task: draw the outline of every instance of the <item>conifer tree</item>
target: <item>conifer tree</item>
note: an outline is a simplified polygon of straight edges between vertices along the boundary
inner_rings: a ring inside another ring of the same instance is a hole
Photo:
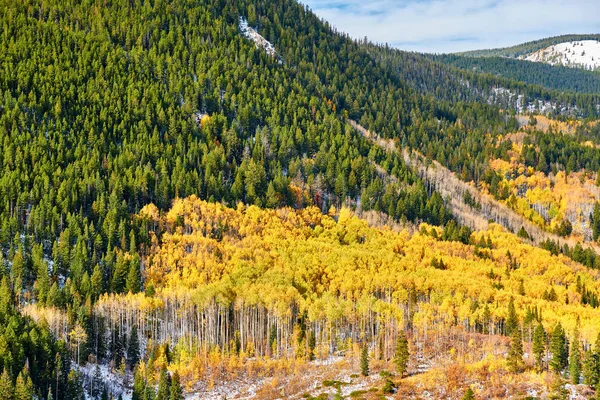
[[[592,225],[593,241],[597,241],[600,235],[600,202],[595,202],[593,212],[591,220]],[[600,181],[600,174],[598,174],[598,178]]]
[[[542,324],[540,322],[536,327],[533,334],[533,340],[532,349],[536,367],[540,373],[544,368],[544,358],[546,354],[546,347],[547,337],[546,332]]]
[[[114,363],[114,365],[118,367],[120,362],[123,357],[124,351],[123,337],[120,333],[118,329],[115,329],[113,339],[111,343],[111,358]]]
[[[362,347],[360,360],[361,374],[364,376],[368,376],[370,371],[369,370],[369,358],[368,345],[366,344]]]
[[[142,368],[138,367],[135,371],[134,379],[132,396],[132,400],[145,400],[146,387],[145,376],[144,378]]]
[[[180,380],[180,376],[176,370],[173,374],[171,381],[170,394],[169,400],[182,400],[184,399],[183,395],[183,391]]]
[[[598,356],[596,352],[592,350],[589,350],[585,352],[583,359],[582,371],[583,379],[583,383],[592,387],[596,387],[599,377],[598,372]]]
[[[550,392],[549,399],[556,400],[569,400],[569,391],[565,387],[565,381],[560,374],[554,373],[552,377],[550,388]]]
[[[579,340],[579,333],[576,328],[571,345],[569,355],[569,373],[571,380],[572,384],[580,384],[581,368],[581,352]]]
[[[27,369],[23,369],[17,378],[15,385],[14,394],[14,400],[31,400],[33,393],[33,385]]]
[[[523,352],[522,334],[519,328],[513,330],[511,337],[510,349],[508,354],[507,361],[508,369],[512,372],[519,372],[523,369],[524,363],[523,358],[524,350]]]
[[[400,374],[401,378],[406,372],[410,355],[409,350],[408,341],[405,333],[402,329],[399,333],[396,344],[394,363],[396,367],[396,371]]]
[[[104,391],[105,387],[102,377],[100,369],[97,363],[94,373],[90,387],[90,397],[94,399],[100,399],[103,391]]]
[[[553,330],[550,345],[551,358],[550,361],[550,366],[555,372],[560,374],[566,367],[568,363],[567,354],[567,350],[565,333],[560,323],[558,323]]]
[[[518,325],[518,320],[515,308],[514,302],[514,298],[512,297],[511,296],[508,306],[508,314],[505,325],[505,333],[507,336],[511,336],[513,332],[517,329]]]
[[[65,400],[84,400],[85,398],[84,390],[82,384],[83,379],[80,373],[76,372],[72,370],[69,374],[67,380],[67,387],[65,395]]]
[[[7,400],[13,400],[14,390],[13,384],[11,379],[6,368],[5,367],[0,378],[0,398]]]
[[[134,293],[134,294],[139,292],[141,286],[140,269],[139,263],[136,256],[133,260],[130,261],[129,269],[126,281],[126,292]]]
[[[475,400],[475,398],[473,390],[469,387],[466,391],[462,399],[463,400]]]
[[[155,400],[169,400],[170,394],[170,390],[171,380],[165,366],[161,370],[158,384],[158,388]]]
[[[127,350],[127,362],[131,369],[140,361],[140,353],[139,342],[137,332],[137,327],[133,324],[130,335],[129,342]]]
[[[315,359],[315,355],[316,339],[314,331],[311,331],[309,335],[308,342],[308,346],[309,350],[308,351],[308,355],[309,361],[313,361]]]
[[[95,301],[104,290],[104,279],[103,275],[102,270],[99,264],[95,264],[91,278],[91,293]]]

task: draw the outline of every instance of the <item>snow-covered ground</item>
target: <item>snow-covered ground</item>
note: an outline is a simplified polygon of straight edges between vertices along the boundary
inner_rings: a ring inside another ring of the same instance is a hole
[[[240,16],[239,25],[240,29],[243,35],[254,42],[257,48],[262,48],[269,56],[276,57],[276,52],[275,47],[254,29],[249,26],[247,20]]]
[[[120,395],[123,400],[130,400],[132,396],[132,392],[129,387],[133,378],[130,373],[124,378],[116,371],[112,371],[108,365],[97,364],[98,366],[102,382],[105,384],[109,394],[116,398]],[[96,364],[88,363],[84,366],[80,366],[75,363],[71,364],[72,369],[77,370],[82,373],[85,395],[87,400],[91,399],[89,392],[96,372]],[[129,381],[127,385],[123,380]]]
[[[561,65],[573,67],[581,67],[587,69],[595,69],[600,68],[600,41],[592,40],[566,42],[554,45],[520,58],[530,61],[547,63],[553,65]]]

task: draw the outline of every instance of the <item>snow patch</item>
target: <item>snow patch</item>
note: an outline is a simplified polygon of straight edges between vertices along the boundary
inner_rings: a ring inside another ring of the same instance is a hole
[[[120,395],[123,400],[130,400],[132,397],[131,383],[133,379],[131,373],[127,372],[125,377],[121,376],[118,372],[113,370],[107,365],[88,363],[82,366],[72,363],[71,368],[80,372],[81,372],[83,379],[83,384],[85,391],[86,399],[91,400],[90,392],[93,385],[93,381],[96,370],[96,365],[99,368],[101,379],[109,394],[116,398]]]
[[[277,53],[275,47],[254,29],[248,25],[248,21],[244,18],[240,16],[239,22],[239,26],[242,33],[245,37],[253,41],[257,48],[262,48],[268,55],[272,57],[276,57]]]
[[[592,70],[600,68],[600,41],[596,40],[585,40],[581,41],[573,41],[556,44],[540,50],[528,55],[519,57],[528,61],[546,63],[552,65],[561,65],[571,67],[577,67]]]

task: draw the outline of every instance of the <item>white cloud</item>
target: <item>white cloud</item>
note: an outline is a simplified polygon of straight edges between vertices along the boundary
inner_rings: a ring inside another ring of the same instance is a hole
[[[402,49],[426,52],[450,52],[485,48],[502,47],[550,36],[571,33],[600,33],[600,0],[374,0],[301,0],[317,14],[342,31],[356,38],[368,37],[371,41],[390,44]]]

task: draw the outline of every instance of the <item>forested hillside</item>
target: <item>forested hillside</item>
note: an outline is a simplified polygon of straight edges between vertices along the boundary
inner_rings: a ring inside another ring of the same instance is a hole
[[[442,229],[423,224],[416,234],[371,228],[346,208],[323,215],[318,208],[266,210],[240,204],[234,209],[192,198],[177,200],[169,211],[161,214],[154,205],[145,206],[135,218],[147,228],[152,242],[142,256],[146,289],[144,294],[137,286],[125,294],[101,295],[93,307],[93,326],[104,326],[106,331],[92,328],[80,357],[93,353],[117,365],[120,352],[97,352],[96,342],[125,347],[128,363],[132,353],[142,361],[135,377],[134,393],[158,383],[161,369],[168,366],[188,388],[211,396],[216,385],[235,387],[236,380],[253,384],[302,365],[327,371],[323,363],[358,358],[355,347],[367,349],[366,363],[377,371],[388,370],[388,380],[398,387],[400,397],[428,390],[438,399],[484,384],[476,393],[484,399],[498,390],[479,374],[488,369],[489,376],[507,383],[506,394],[519,395],[524,389],[518,382],[530,382],[529,389],[541,394],[555,390],[543,383],[543,370],[568,371],[583,360],[583,349],[589,349],[598,336],[598,271],[587,268],[563,256],[522,243],[520,239],[493,224],[488,230],[475,232],[451,224]],[[55,307],[37,309],[36,319],[44,315],[58,338],[65,338],[64,312]],[[448,373],[448,361],[461,370],[473,363],[474,369],[453,383],[456,387],[431,385],[435,375]],[[285,382],[264,384],[263,395],[270,399],[269,388],[296,396],[302,393],[285,392]],[[398,340],[403,340],[404,331],[409,339],[405,361],[399,360]],[[403,372],[414,373],[424,374],[418,379],[403,379]],[[125,262],[138,256],[126,251],[118,254]],[[594,365],[584,366],[585,376],[597,373]],[[384,381],[374,383],[376,391],[385,393]],[[580,352],[566,361],[560,352]],[[320,388],[299,387],[316,396]],[[488,347],[490,341],[499,341],[495,351]],[[570,372],[573,383],[581,380]],[[464,346],[470,341],[481,346]],[[552,333],[552,343],[544,338]]]
[[[402,153],[384,149],[365,138],[350,124],[353,120],[401,148],[417,150],[447,166],[460,178],[504,202],[515,189],[495,171],[493,161],[514,158],[512,134],[520,128],[518,112],[536,111],[564,120],[598,116],[598,95],[562,93],[506,79],[459,70],[421,56],[353,40],[337,32],[296,1],[202,0],[0,0],[0,169],[0,398],[76,399],[124,395],[139,399],[181,399],[182,385],[204,384],[216,365],[247,366],[238,355],[276,356],[274,364],[309,358],[311,342],[326,354],[342,349],[336,341],[372,346],[384,335],[389,360],[399,331],[406,330],[411,342],[432,328],[414,332],[410,314],[415,302],[433,304],[426,274],[445,274],[448,256],[482,261],[499,291],[503,267],[517,268],[505,250],[524,245],[508,233],[497,233],[510,243],[497,254],[451,214],[448,202],[404,162]],[[558,136],[542,131],[531,134],[538,146],[523,146],[522,163],[545,173],[597,171],[599,163],[597,125],[583,122],[574,135]],[[536,283],[558,302],[581,312],[581,332],[586,344],[594,339],[595,272],[561,256],[552,258],[563,272],[583,271],[581,287],[545,278]],[[444,249],[435,259],[406,257],[396,264],[394,249],[372,260],[376,247],[363,246],[368,235],[404,240],[443,240],[443,246],[458,246],[461,256]],[[412,237],[371,229],[344,211],[337,220],[323,215],[345,205],[362,215],[368,212],[411,230],[425,222],[427,231]],[[285,242],[271,230],[271,218],[284,224],[288,213],[295,228],[277,226],[286,235],[325,242],[312,249],[290,248],[291,253],[273,253]],[[380,314],[353,310],[362,296],[368,310],[373,299],[383,299],[381,315],[398,315],[391,328],[372,323]],[[459,287],[471,301],[493,305],[492,292],[466,294],[478,285],[475,278],[440,290],[444,296]],[[357,250],[341,261],[337,273],[355,277],[359,287],[346,287],[328,274],[349,244]],[[572,330],[574,321],[559,309],[542,321],[548,331],[559,320]],[[492,333],[507,333],[497,305],[488,326]],[[546,305],[528,297],[514,297],[522,320],[526,305]],[[436,329],[437,336],[461,324],[447,320]],[[305,256],[308,270],[298,270],[292,253]],[[331,248],[333,257],[315,265],[314,258]],[[412,289],[399,271],[414,270]],[[548,252],[527,246],[523,251],[545,258]],[[346,218],[358,231],[338,232]],[[467,332],[487,334],[489,330],[466,324]],[[408,292],[411,306],[391,294]],[[271,289],[274,296],[267,305],[259,298]],[[510,286],[501,298],[516,294],[508,271]],[[270,257],[282,257],[275,270]],[[391,282],[377,286],[366,278]],[[253,246],[236,248],[247,238]],[[302,342],[307,353],[295,353]],[[336,317],[324,315],[329,306]],[[192,242],[180,247],[181,237]],[[236,297],[241,289],[249,298]]]
[[[570,34],[541,39],[505,48],[491,49],[478,50],[463,52],[457,54],[472,57],[501,57],[516,58],[539,50],[551,46],[555,44],[574,41],[591,40],[600,40],[600,34]]]
[[[551,65],[522,60],[499,57],[473,57],[458,55],[439,55],[432,58],[443,63],[467,70],[486,73],[544,87],[550,89],[561,91],[570,91],[582,93],[600,93],[600,73],[558,65]]]

